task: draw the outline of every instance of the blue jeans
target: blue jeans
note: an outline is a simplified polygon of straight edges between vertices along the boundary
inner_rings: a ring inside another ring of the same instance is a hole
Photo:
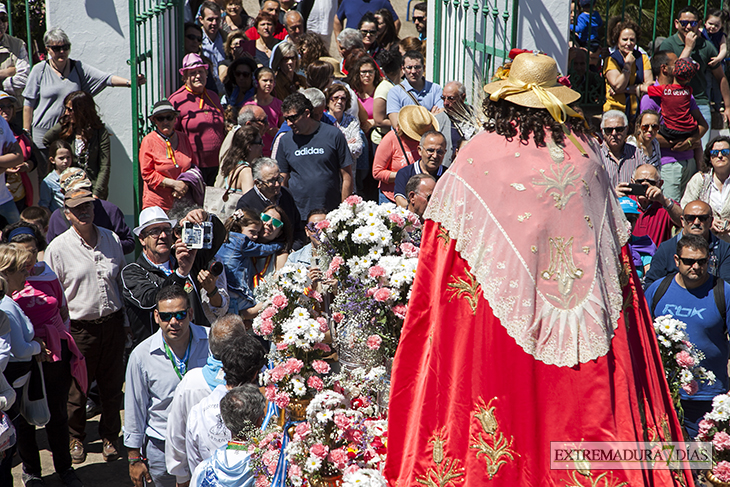
[[[20,221],[20,214],[16,205],[12,199],[7,202],[0,205],[0,215],[6,219],[8,224],[11,224]]]
[[[393,201],[392,201],[385,196],[382,192],[383,191],[378,191],[378,193],[379,199],[378,204],[393,203]]]
[[[701,140],[702,149],[704,150],[710,139],[711,130],[712,126],[711,109],[710,104],[699,104],[698,106],[701,113],[707,123],[709,127],[707,131],[703,136]]]
[[[694,438],[698,435],[698,425],[706,413],[712,411],[712,401],[705,401],[701,400],[697,401],[691,400],[681,400],[681,404],[684,412],[684,425],[691,439]]]

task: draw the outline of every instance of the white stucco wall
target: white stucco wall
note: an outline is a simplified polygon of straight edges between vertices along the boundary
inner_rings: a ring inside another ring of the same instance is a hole
[[[570,6],[570,2],[563,0],[519,0],[519,18],[517,38],[517,43],[515,47],[530,50],[539,50],[556,59],[559,67],[564,74],[567,70]]]
[[[72,43],[71,58],[80,60],[103,71],[130,78],[130,67],[126,64],[129,57],[129,17],[127,0],[47,0],[47,24],[49,28],[60,27],[66,32]],[[109,200],[119,206],[125,214],[128,226],[133,227],[133,192],[131,98],[130,89],[119,87],[115,88],[109,87],[95,97],[101,117],[111,134],[111,156],[112,170],[109,188]]]

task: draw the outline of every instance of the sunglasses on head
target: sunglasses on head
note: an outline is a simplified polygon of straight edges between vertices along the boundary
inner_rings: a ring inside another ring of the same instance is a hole
[[[615,132],[621,133],[628,127],[624,126],[621,126],[617,127],[605,127],[602,129],[603,133],[607,136],[610,135]]]
[[[56,52],[56,53],[70,50],[70,44],[62,44],[64,45],[54,46],[48,46],[52,51]]]
[[[698,219],[703,223],[707,221],[710,217],[710,215],[706,214],[702,214],[704,215],[682,215],[682,219],[686,222],[689,223],[693,223],[694,221]]]
[[[647,131],[650,129],[654,130],[658,130],[660,126],[659,124],[642,124],[641,126],[641,130],[646,131]]]
[[[271,222],[274,228],[278,228],[282,226],[283,222],[282,221],[267,214],[261,212],[260,216],[261,220],[265,223],[267,223]]]
[[[727,149],[719,149],[721,150],[716,149],[710,150],[710,156],[714,158],[719,156],[720,155],[721,155],[726,158],[730,156],[730,149],[725,148]]]
[[[685,265],[689,267],[693,267],[695,263],[699,265],[701,267],[707,264],[708,262],[708,258],[693,259],[691,258],[678,257],[681,262]]]
[[[159,115],[154,118],[158,121],[163,121],[167,122],[174,121],[176,117],[175,115]]]
[[[184,320],[187,316],[187,310],[179,310],[181,311],[169,312],[162,312],[158,311],[159,316],[162,321],[167,322],[171,321],[173,317],[178,321]]]
[[[696,20],[691,20],[693,21],[687,20],[680,20],[679,22],[681,26],[686,28],[688,26],[694,27],[698,25],[698,21]]]

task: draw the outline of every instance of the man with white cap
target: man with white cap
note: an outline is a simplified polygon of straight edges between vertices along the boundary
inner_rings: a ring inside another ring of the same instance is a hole
[[[136,261],[126,266],[122,271],[123,294],[133,336],[133,347],[156,332],[157,325],[152,316],[156,302],[155,298],[158,291],[164,286],[176,283],[184,287],[190,296],[191,306],[194,312],[194,322],[204,326],[210,326],[210,319],[206,317],[213,308],[229,308],[229,299],[223,273],[217,276],[210,271],[208,263],[214,254],[210,255],[213,249],[204,249],[196,250],[188,249],[182,244],[175,244],[176,236],[172,234],[178,220],[169,218],[161,207],[148,207],[141,212],[139,218],[139,226],[133,230],[139,240],[143,250]],[[200,216],[201,210],[193,210],[184,219],[197,220]]]
[[[125,315],[120,275],[125,263],[124,254],[119,239],[113,231],[94,225],[94,198],[90,190],[78,187],[65,192],[65,215],[71,224],[70,228],[51,242],[46,249],[45,261],[57,275],[67,297],[70,321],[70,331],[79,349],[86,359],[88,385],[97,380],[102,409],[99,425],[99,434],[103,440],[102,453],[104,460],[111,461],[118,457],[117,441],[121,428],[120,410],[124,377],[123,353],[128,329],[128,322]],[[70,447],[73,464],[83,463],[86,456],[83,445],[86,422],[86,394],[78,387],[72,386],[68,398],[68,422],[71,439]]]
[[[29,58],[25,42],[18,38],[12,36],[7,33],[9,22],[7,10],[5,4],[0,4],[0,79],[4,91],[19,97],[25,87],[30,69]]]

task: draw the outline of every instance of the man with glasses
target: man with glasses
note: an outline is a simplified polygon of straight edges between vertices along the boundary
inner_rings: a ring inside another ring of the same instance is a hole
[[[643,154],[636,146],[626,143],[626,138],[628,134],[628,120],[625,113],[617,110],[609,110],[603,114],[601,125],[604,140],[601,146],[601,154],[602,160],[609,177],[611,186],[616,187],[621,182],[628,182],[636,169],[643,161]]]
[[[141,343],[130,355],[126,373],[124,437],[124,444],[128,451],[129,474],[134,485],[143,485],[151,480],[156,487],[176,487],[176,478],[167,472],[165,458],[165,445],[168,417],[176,388],[182,379],[190,370],[206,366],[209,350],[207,329],[191,323],[192,310],[186,291],[180,285],[171,285],[162,288],[157,294],[155,301],[154,318],[159,327],[156,333]]]
[[[730,86],[724,72],[722,62],[713,67],[709,66],[710,61],[719,54],[713,43],[705,39],[700,32],[700,23],[701,17],[697,8],[693,6],[687,6],[679,11],[673,25],[677,31],[675,35],[668,37],[661,45],[661,50],[671,51],[681,58],[690,58],[699,65],[699,71],[688,84],[692,89],[692,93],[702,115],[707,122],[711,122],[711,111],[710,102],[707,92],[707,77],[706,73],[710,72],[717,79],[725,106],[730,108]],[[702,136],[702,147],[706,146],[710,136],[709,131]],[[724,115],[730,122],[730,110],[726,110]]]
[[[426,80],[423,73],[425,62],[423,54],[418,51],[407,51],[403,58],[403,70],[406,78],[399,84],[394,86],[388,93],[386,112],[393,128],[398,129],[398,113],[402,107],[409,105],[420,105],[436,114],[444,107],[441,86]]]
[[[407,209],[419,216],[423,223],[423,215],[429,202],[436,183],[436,179],[428,173],[420,173],[411,177],[406,185],[406,192],[408,199],[408,204]]]
[[[475,133],[474,125],[472,121],[474,117],[473,108],[466,103],[466,91],[463,83],[456,81],[450,81],[444,85],[441,99],[443,103],[444,110],[434,115],[439,125],[439,131],[443,134],[446,139],[447,148],[443,163],[444,167],[448,168],[458,152],[461,145],[471,139]]]
[[[730,284],[711,275],[708,271],[710,263],[710,253],[707,240],[697,235],[685,235],[676,244],[676,252],[673,258],[677,269],[676,274],[669,275],[663,279],[653,283],[646,291],[646,298],[654,317],[667,315],[685,322],[690,340],[705,356],[701,364],[716,375],[716,381],[712,383],[699,382],[695,391],[680,390],[681,403],[684,410],[684,424],[691,438],[697,437],[698,424],[704,415],[712,409],[712,400],[716,395],[725,393],[728,389],[728,371],[727,366],[730,355],[730,345],[728,341],[728,332],[730,328],[728,321],[730,300],[724,298],[730,295]]]
[[[256,128],[262,138],[269,127],[267,114],[262,108],[257,105],[244,105],[240,111],[237,119],[238,125],[229,130],[221,145],[219,156],[221,161],[231,147],[233,136],[238,129],[243,126],[251,126]]]
[[[29,58],[25,42],[18,38],[11,36],[7,33],[9,22],[6,6],[0,3],[0,78],[3,90],[18,97],[21,96],[22,92],[25,87],[30,70]]]
[[[222,83],[219,77],[218,66],[226,59],[224,47],[225,38],[221,29],[221,8],[216,2],[209,0],[205,0],[201,6],[198,20],[202,27],[203,32],[202,47],[202,53],[212,62],[211,71],[218,87],[218,92],[221,92]]]
[[[664,193],[675,201],[679,201],[684,193],[686,185],[696,171],[699,164],[703,163],[700,142],[703,135],[709,132],[708,122],[704,118],[696,101],[692,98],[690,104],[690,113],[699,124],[699,133],[688,139],[671,145],[660,135],[656,135],[661,148],[661,168],[662,176],[665,182]],[[659,85],[673,84],[675,63],[678,58],[674,52],[663,50],[655,53],[651,60],[652,72]],[[645,95],[640,102],[640,114],[646,110],[652,110],[661,113],[661,105],[651,97]]]
[[[630,182],[643,186],[644,194],[634,195],[628,183],[620,182],[616,188],[617,197],[628,197],[637,201],[640,214],[632,232],[633,236],[649,236],[656,246],[671,238],[673,228],[681,226],[682,207],[662,192],[663,181],[657,168],[649,164],[643,164],[636,169]]]
[[[276,157],[284,180],[283,184],[289,188],[301,215],[308,215],[313,208],[323,208],[330,212],[353,193],[352,166],[353,162],[345,137],[339,129],[312,118],[313,105],[303,93],[294,93],[284,100],[281,111],[291,130],[280,137]],[[303,227],[306,222],[300,220]]]
[[[418,39],[423,42],[426,42],[427,38],[427,2],[420,2],[415,5],[413,12],[412,20],[418,33]]]
[[[699,200],[689,203],[684,207],[682,218],[682,231],[673,238],[662,243],[658,248],[652,260],[651,267],[645,277],[645,287],[650,286],[653,282],[677,271],[677,266],[673,257],[677,243],[683,235],[696,235],[702,237],[709,243],[709,260],[708,273],[726,280],[730,279],[730,244],[718,238],[710,231],[713,222],[712,211],[709,205]]]
[[[394,192],[395,200],[397,205],[405,208],[409,205],[408,193],[406,187],[408,182],[414,175],[421,174],[430,174],[436,181],[440,178],[445,170],[442,164],[446,151],[446,140],[443,134],[435,130],[431,130],[423,134],[420,140],[418,150],[421,158],[418,162],[406,166],[397,171],[394,186]]]

